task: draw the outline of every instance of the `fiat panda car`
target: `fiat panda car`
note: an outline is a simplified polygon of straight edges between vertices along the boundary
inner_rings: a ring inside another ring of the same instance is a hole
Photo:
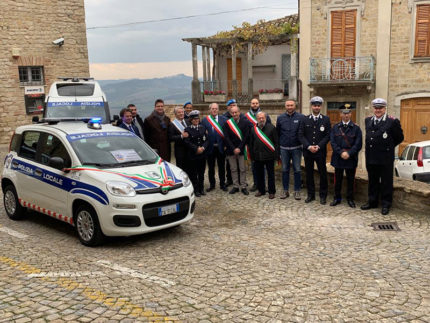
[[[413,143],[406,146],[398,160],[395,166],[395,173],[398,177],[410,179],[428,183],[430,184],[430,141],[422,141]]]
[[[49,123],[42,123],[18,127],[11,140],[9,152],[5,159],[1,183],[4,196],[4,207],[9,218],[16,220],[23,218],[26,209],[31,209],[68,223],[75,227],[78,236],[83,245],[92,246],[100,244],[105,236],[131,236],[179,225],[192,220],[195,206],[195,198],[192,185],[186,173],[175,166],[163,160],[142,140],[129,131],[110,125],[102,124],[100,119],[83,122],[56,122],[51,119]]]

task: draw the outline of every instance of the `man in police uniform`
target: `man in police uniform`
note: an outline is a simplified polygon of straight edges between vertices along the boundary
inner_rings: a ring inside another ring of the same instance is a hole
[[[199,197],[202,195],[206,195],[204,188],[204,177],[206,161],[206,153],[209,143],[207,135],[207,130],[200,123],[199,110],[193,110],[189,115],[190,125],[183,130],[188,133],[188,137],[185,138],[184,141],[188,148],[188,162],[189,160],[188,174],[193,184],[195,196]]]
[[[322,97],[316,96],[311,99],[310,101],[312,112],[308,117],[303,118],[302,122],[299,129],[299,139],[303,146],[303,154],[305,163],[307,194],[305,204],[315,200],[314,166],[316,162],[320,178],[320,204],[326,204],[326,200],[328,188],[326,161],[327,150],[326,147],[329,140],[331,127],[329,117],[321,114],[320,112],[323,101]]]
[[[387,102],[381,98],[377,98],[372,101],[372,106],[374,110],[374,115],[365,119],[366,134],[365,143],[366,168],[368,172],[368,202],[361,206],[362,211],[378,207],[379,194],[381,198],[382,207],[381,211],[382,215],[387,215],[392,204],[393,186],[393,168],[395,147],[403,141],[404,137],[400,122],[399,120],[392,116],[388,116],[386,112]]]
[[[356,169],[358,164],[358,154],[362,147],[362,133],[360,127],[351,121],[351,112],[349,104],[346,104],[341,107],[341,122],[334,125],[330,133],[330,140],[333,151],[331,159],[331,164],[335,169],[335,175],[334,179],[335,185],[335,194],[334,199],[330,206],[335,206],[341,203],[341,191],[344,171],[346,173],[347,183],[347,203],[352,208],[356,207],[353,196],[354,181]]]

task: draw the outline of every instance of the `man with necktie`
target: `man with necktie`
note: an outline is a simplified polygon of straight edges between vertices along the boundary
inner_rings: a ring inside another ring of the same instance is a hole
[[[227,191],[225,184],[225,156],[223,139],[224,139],[223,127],[227,119],[223,116],[219,114],[219,106],[216,102],[209,105],[209,115],[202,120],[202,124],[208,132],[209,144],[207,151],[208,174],[210,186],[206,191],[209,192],[215,189],[215,162],[217,163],[218,169],[218,174],[220,187],[223,191]]]
[[[130,104],[126,107],[131,110],[132,114],[132,123],[138,128],[140,135],[141,138],[144,139],[143,137],[144,133],[144,122],[143,120],[137,112],[137,108],[134,104]]]
[[[387,102],[381,98],[377,98],[372,101],[372,105],[374,113],[372,117],[366,117],[365,122],[366,133],[365,142],[365,149],[366,167],[368,174],[368,202],[361,207],[362,211],[378,207],[378,201],[380,195],[382,204],[381,215],[387,215],[392,204],[393,192],[393,168],[395,149],[404,139],[402,128],[399,120],[392,116],[388,116],[386,112],[387,106]]]
[[[118,126],[120,127],[130,131],[131,132],[132,132],[137,136],[141,138],[141,137],[140,133],[138,129],[132,122],[133,119],[131,110],[127,108],[125,108],[120,111],[120,116],[122,120],[122,123]]]

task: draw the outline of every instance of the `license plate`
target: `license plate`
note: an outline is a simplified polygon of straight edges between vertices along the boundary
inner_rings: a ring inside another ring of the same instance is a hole
[[[170,205],[158,208],[158,215],[160,216],[164,216],[170,214],[175,213],[179,211],[179,204],[172,204],[174,205]]]

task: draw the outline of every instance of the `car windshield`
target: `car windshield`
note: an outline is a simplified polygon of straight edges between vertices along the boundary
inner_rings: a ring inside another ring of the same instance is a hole
[[[68,135],[67,138],[71,144],[79,158],[82,165],[93,166],[101,168],[124,167],[139,165],[151,164],[157,162],[158,156],[144,141],[130,132],[98,132],[74,134]]]
[[[107,117],[104,102],[48,102],[46,109],[45,116],[47,118],[81,118],[102,117],[102,123],[106,123],[108,118]]]

